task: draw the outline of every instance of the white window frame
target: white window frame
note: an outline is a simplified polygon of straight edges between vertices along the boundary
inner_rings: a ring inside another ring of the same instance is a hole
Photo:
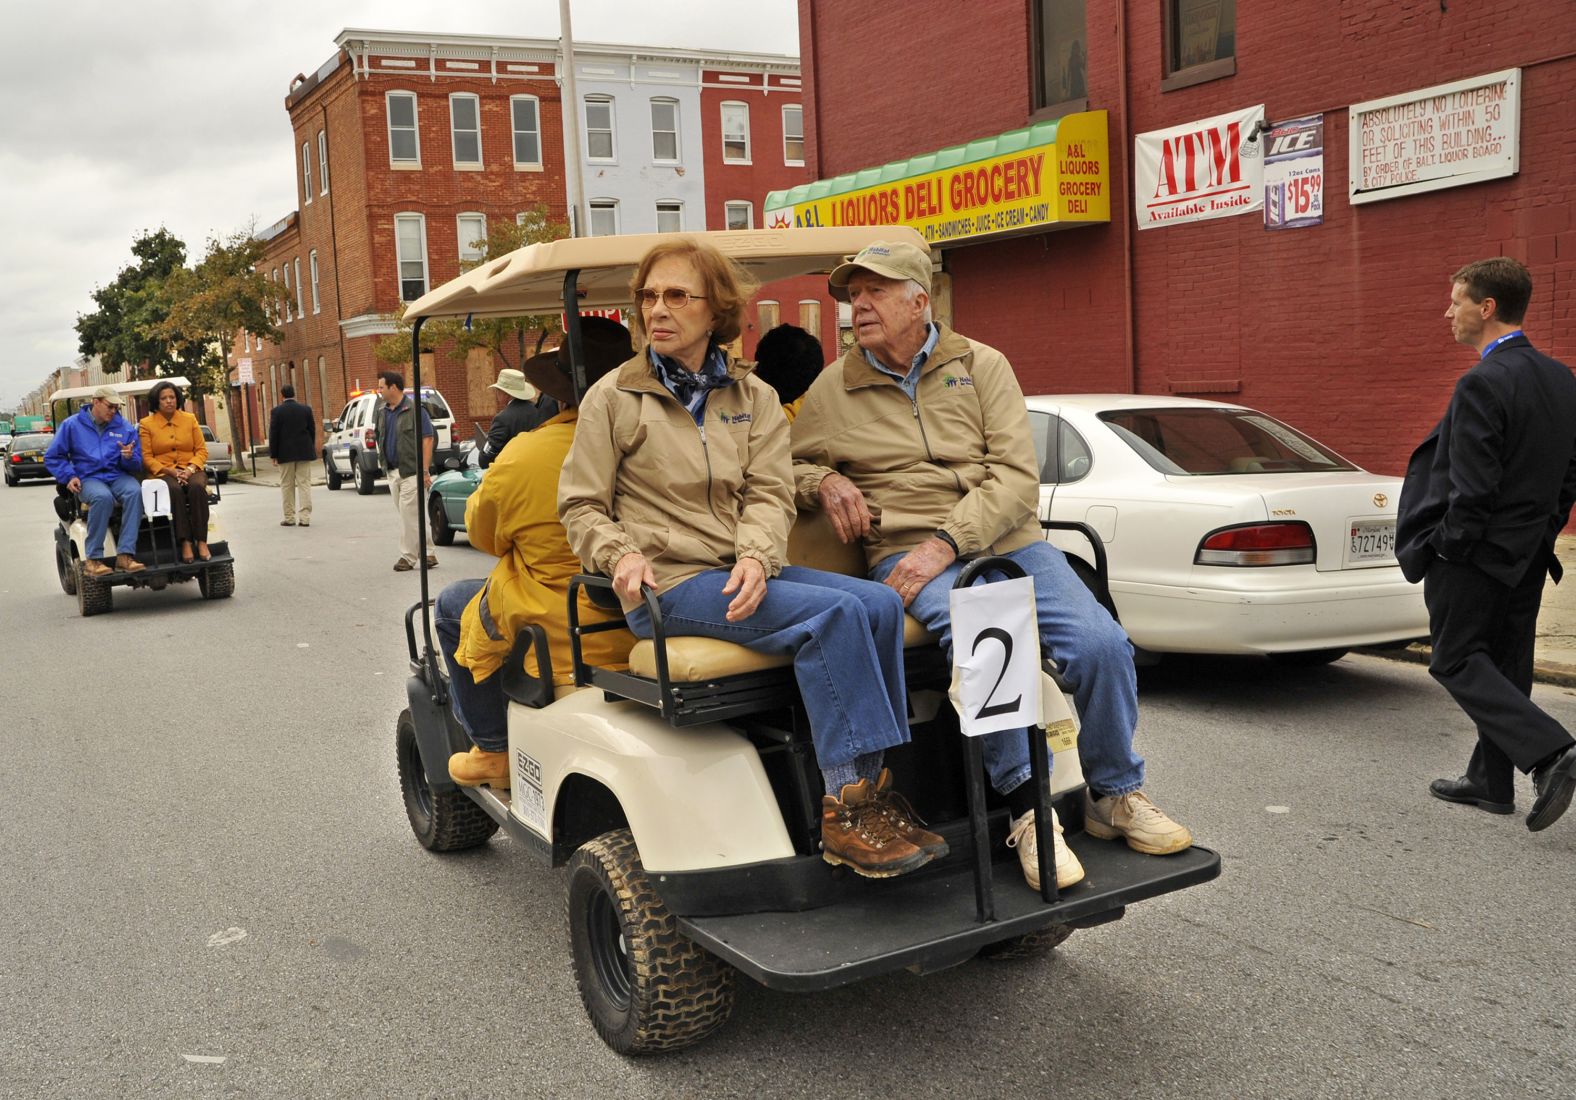
[[[610,96],[603,94],[588,94],[582,97],[582,110],[581,114],[585,130],[585,160],[592,163],[611,163],[617,161],[617,146],[615,100]],[[592,103],[604,104],[607,108],[608,114],[609,155],[604,157],[593,155],[591,151],[591,138],[592,130],[589,117],[589,109]]]
[[[478,211],[460,212],[456,217],[458,259],[462,264],[470,260],[481,260],[485,255],[485,242],[487,234],[486,215]],[[480,221],[480,233],[477,239],[483,242],[483,246],[479,249],[467,243],[467,234],[464,228],[466,221],[472,219]]]
[[[415,300],[428,291],[430,284],[425,217],[421,212],[410,211],[396,214],[393,219],[396,260],[396,288],[399,301],[406,302]],[[400,227],[402,222],[412,222],[416,224],[422,274],[422,291],[414,298],[405,298],[404,293],[404,285],[405,279],[403,269],[405,260],[400,253]]]
[[[250,331],[243,332],[244,340],[244,350],[249,353],[252,351],[252,337]]]
[[[724,229],[734,228],[729,223],[729,215],[733,210],[742,208],[746,215],[747,224],[741,228],[754,229],[753,203],[746,200],[727,200],[724,205]]]
[[[723,163],[728,164],[751,164],[751,145],[749,107],[747,103],[740,101],[724,101],[720,106]],[[727,126],[730,108],[736,108],[742,113],[743,121],[744,152],[742,157],[730,156],[728,152],[728,139]]]
[[[659,199],[655,204],[656,223],[656,232],[682,232],[684,227],[684,204],[681,200],[671,199]],[[664,212],[675,214],[679,223],[671,229],[663,229],[662,220]]]
[[[421,168],[421,146],[419,126],[419,102],[415,92],[406,90],[394,89],[385,93],[385,105],[390,165],[394,168]],[[395,127],[392,117],[392,99],[397,96],[409,97],[412,107],[412,125],[411,129],[415,144],[415,158],[399,158],[395,156],[395,144],[394,139]]]
[[[319,408],[319,417],[325,416],[330,407],[328,397],[328,385],[326,369],[326,360],[325,356],[319,356],[318,361],[319,384],[321,391],[322,402]]]
[[[784,104],[782,108],[783,157],[785,166],[804,166],[805,160],[803,155],[805,142],[804,129],[804,114],[802,104]],[[800,147],[800,156],[797,160],[790,157],[788,148],[789,134],[787,123],[787,116],[790,111],[798,111],[799,119],[799,133],[798,140]]]
[[[511,155],[513,159],[515,168],[524,170],[543,168],[543,151],[541,106],[539,97],[532,95],[515,95],[510,98]],[[536,159],[525,161],[519,160],[518,149],[519,134],[525,132],[519,129],[515,112],[516,104],[522,101],[530,101],[535,116],[534,129],[530,132],[534,133],[536,148]]]
[[[295,288],[295,306],[297,316],[304,319],[305,313],[303,302],[303,291],[301,275],[300,257],[296,256],[294,260]]]
[[[653,163],[662,164],[676,164],[682,162],[682,151],[680,129],[680,105],[678,99],[671,97],[659,96],[649,99],[649,106],[651,114],[652,154]],[[656,124],[655,111],[659,104],[671,108],[673,127],[671,131],[666,130],[658,131]],[[673,140],[673,157],[665,157],[658,155],[656,146],[658,133],[671,133]]]
[[[479,96],[474,93],[450,93],[449,98],[449,107],[451,138],[451,160],[454,168],[458,170],[470,170],[481,169],[484,165],[481,117]],[[461,161],[458,154],[458,140],[462,130],[458,127],[455,115],[455,104],[463,100],[470,100],[475,113],[475,123],[476,159]]]
[[[320,129],[317,133],[317,142],[318,150],[320,195],[327,195],[329,191],[329,165],[327,151],[326,131]]]
[[[290,265],[287,260],[283,267],[283,280],[285,315],[285,323],[291,323],[294,319],[292,312],[292,294]]]
[[[309,262],[312,294],[313,314],[320,314],[321,310],[320,295],[320,275],[317,250],[315,248],[309,251]]]
[[[311,146],[309,142],[303,142],[301,146],[303,186],[303,205],[310,205],[313,200],[311,157]]]
[[[619,231],[619,203],[617,199],[599,197],[588,200],[587,208],[588,236],[598,236],[617,235]],[[595,225],[596,213],[599,210],[611,212],[612,227],[610,234],[603,234],[595,232]]]

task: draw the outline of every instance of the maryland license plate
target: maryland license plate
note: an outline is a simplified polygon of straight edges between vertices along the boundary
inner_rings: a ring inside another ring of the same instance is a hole
[[[1394,520],[1355,520],[1350,524],[1347,564],[1390,562],[1395,560],[1395,544],[1396,524]]]

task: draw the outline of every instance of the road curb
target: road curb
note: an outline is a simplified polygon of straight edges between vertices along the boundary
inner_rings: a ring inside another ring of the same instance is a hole
[[[1354,652],[1401,662],[1427,665],[1431,658],[1431,646],[1425,643],[1414,643],[1403,648],[1357,648]],[[1534,680],[1538,683],[1576,689],[1576,667],[1564,664],[1539,661],[1534,663]]]

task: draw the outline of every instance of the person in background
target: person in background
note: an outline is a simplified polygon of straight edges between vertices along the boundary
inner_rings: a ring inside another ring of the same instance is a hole
[[[134,558],[142,513],[141,489],[137,476],[143,468],[138,429],[119,414],[125,399],[110,386],[99,386],[85,405],[61,424],[45,453],[45,465],[55,480],[88,504],[87,531],[83,569],[88,576],[97,577],[117,571],[138,572],[146,568]],[[118,501],[122,514],[114,569],[100,561],[113,508]]]
[[[519,370],[503,369],[490,387],[508,395],[511,400],[494,416],[487,432],[487,438],[479,457],[479,463],[482,469],[489,468],[511,439],[520,434],[535,429],[558,413],[561,405],[551,397],[541,393],[527,381],[526,375]]]
[[[312,408],[295,400],[295,388],[287,382],[278,389],[282,400],[271,412],[268,439],[271,461],[280,470],[283,511],[282,526],[310,526],[312,508],[311,493],[311,476],[318,456],[317,443],[317,425]]]
[[[393,567],[394,571],[410,571],[418,565],[419,513],[426,486],[430,483],[430,469],[436,433],[427,411],[412,396],[405,394],[403,373],[390,369],[379,373],[379,389],[385,403],[376,415],[375,441],[378,454],[388,473],[392,496],[401,520],[400,555]],[[418,453],[412,421],[419,412],[421,443]],[[426,563],[430,569],[438,564],[438,557],[429,553]]]
[[[182,562],[192,562],[196,557],[207,561],[211,556],[207,542],[208,506],[206,471],[207,448],[195,415],[182,409],[183,398],[176,385],[166,380],[158,383],[149,391],[148,400],[151,411],[138,422],[142,458],[146,475],[164,480],[169,492],[171,519]]]
[[[795,418],[803,402],[803,396],[824,366],[824,356],[819,340],[803,328],[783,323],[773,328],[760,338],[756,348],[756,376],[776,390],[790,424]]]

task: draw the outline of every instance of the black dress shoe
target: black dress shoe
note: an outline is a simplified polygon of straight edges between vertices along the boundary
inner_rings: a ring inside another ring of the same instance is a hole
[[[1569,808],[1576,785],[1576,746],[1571,746],[1548,763],[1535,769],[1532,776],[1537,795],[1526,820],[1529,831],[1541,831],[1555,822]]]
[[[1444,801],[1474,805],[1487,812],[1506,816],[1514,812],[1514,801],[1499,802],[1488,799],[1483,792],[1466,778],[1455,779],[1437,779],[1431,782],[1429,790],[1433,796]]]

